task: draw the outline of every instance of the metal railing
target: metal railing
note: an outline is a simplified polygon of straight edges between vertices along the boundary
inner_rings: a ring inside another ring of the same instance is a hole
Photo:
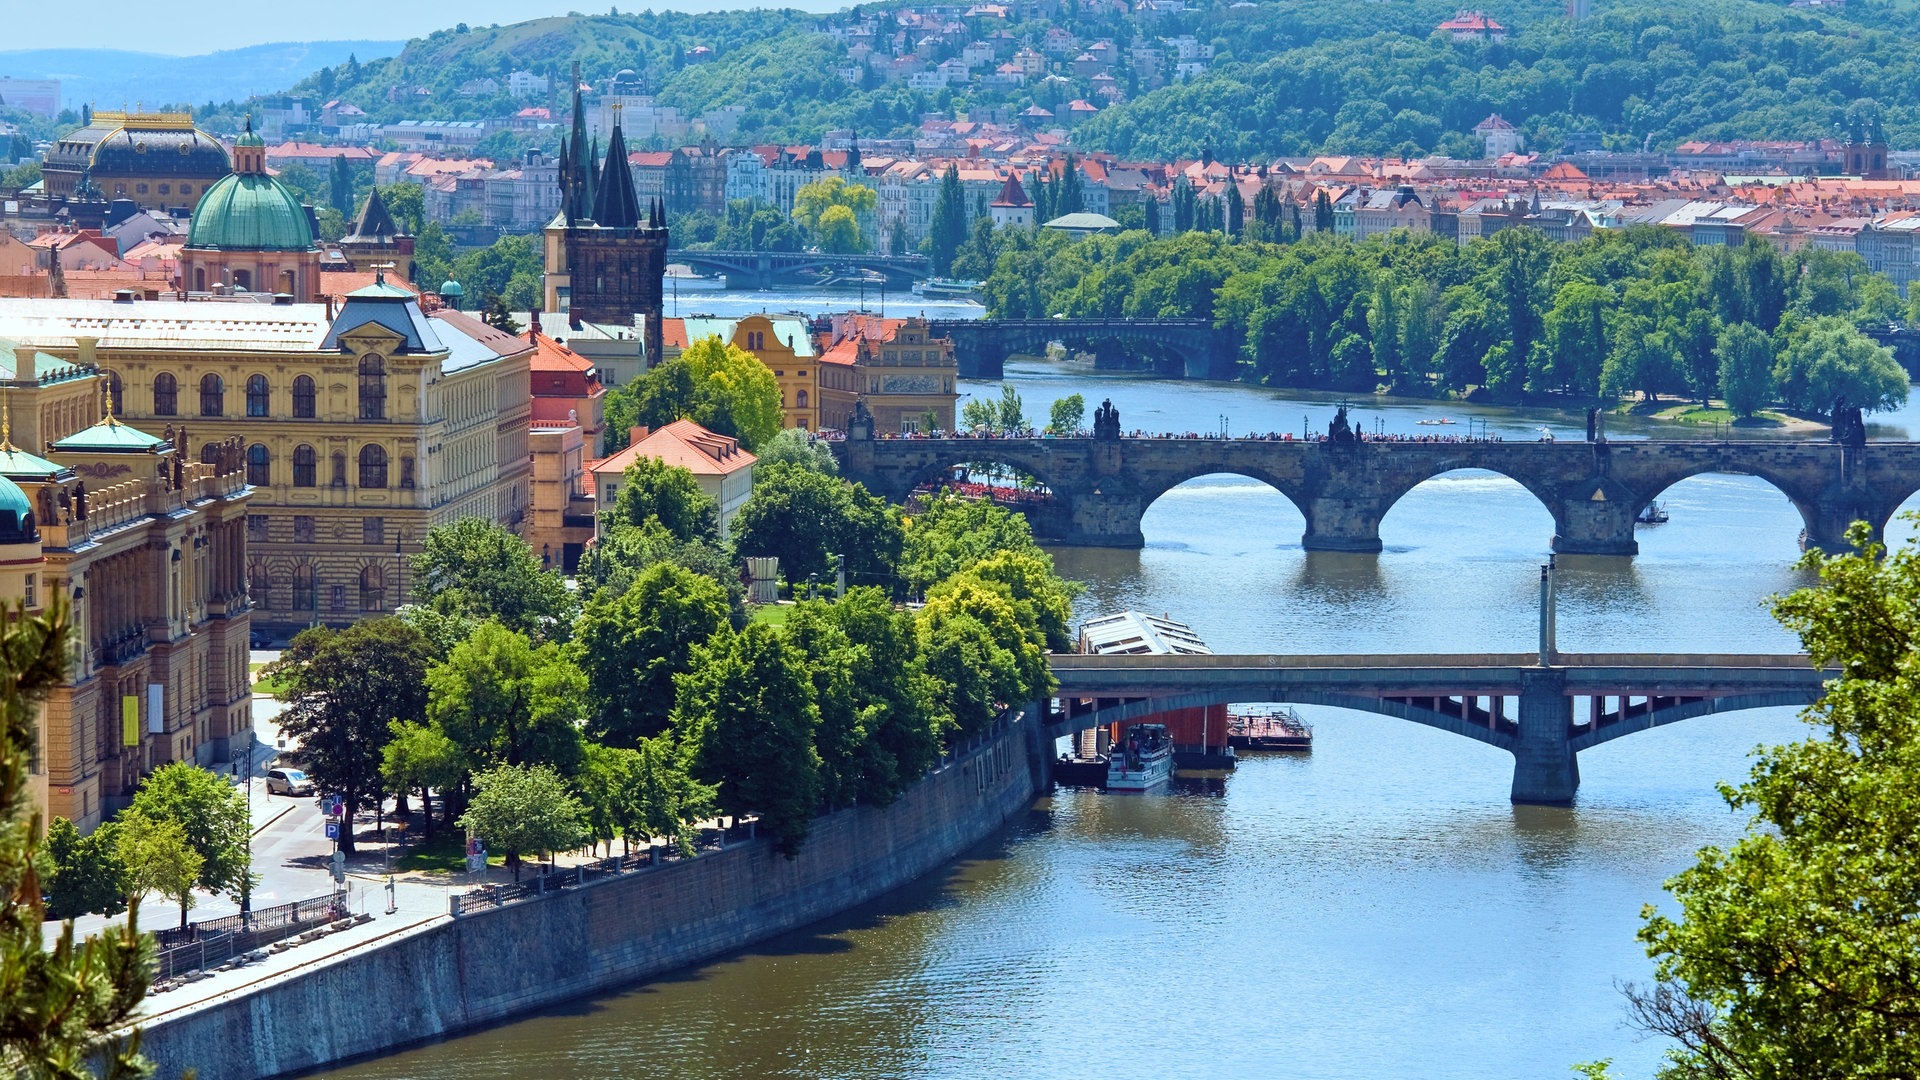
[[[733,823],[730,827],[700,829],[690,840],[693,853],[687,856],[674,846],[651,846],[636,852],[537,874],[520,882],[483,885],[449,897],[449,914],[455,917],[524,900],[538,898],[597,881],[667,865],[750,841],[755,835],[754,821]]]
[[[348,916],[346,893],[333,893],[254,911],[247,914],[222,917],[153,933],[157,943],[154,977],[156,981],[175,978],[186,973],[222,963],[240,955]]]

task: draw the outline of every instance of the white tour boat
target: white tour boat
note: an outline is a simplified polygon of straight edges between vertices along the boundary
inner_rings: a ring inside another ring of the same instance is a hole
[[[1172,743],[1165,726],[1160,724],[1137,724],[1127,727],[1124,740],[1111,748],[1108,769],[1106,791],[1120,793],[1144,793],[1165,785],[1172,775],[1174,764]]]

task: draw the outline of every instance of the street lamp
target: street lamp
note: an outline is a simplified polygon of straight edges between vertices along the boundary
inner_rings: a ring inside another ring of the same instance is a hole
[[[243,870],[240,909],[243,919],[250,913],[251,867],[251,783],[253,767],[253,730],[249,723],[244,745],[235,747],[232,756],[236,775],[240,777],[245,793],[249,835],[247,848],[248,854]]]

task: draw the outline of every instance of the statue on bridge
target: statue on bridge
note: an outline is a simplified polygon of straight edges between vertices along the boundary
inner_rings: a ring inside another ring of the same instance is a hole
[[[875,425],[874,420],[863,397],[857,397],[847,427],[847,435],[848,439],[873,440]]]
[[[1832,415],[1832,426],[1831,441],[1850,448],[1863,448],[1866,443],[1866,433],[1862,409],[1858,407],[1849,407],[1842,398],[1836,400]]]
[[[1105,399],[1095,411],[1093,417],[1093,437],[1098,440],[1117,440],[1122,436],[1118,411],[1109,398]]]
[[[1328,441],[1337,444],[1351,444],[1360,442],[1359,436],[1348,420],[1348,407],[1344,404],[1338,407],[1335,417],[1329,424]]]

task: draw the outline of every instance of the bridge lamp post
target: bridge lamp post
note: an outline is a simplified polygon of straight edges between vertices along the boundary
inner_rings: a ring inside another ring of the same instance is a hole
[[[1547,562],[1541,565],[1540,609],[1538,654],[1540,667],[1551,667],[1556,657],[1557,646],[1555,568],[1555,558],[1551,553]]]

